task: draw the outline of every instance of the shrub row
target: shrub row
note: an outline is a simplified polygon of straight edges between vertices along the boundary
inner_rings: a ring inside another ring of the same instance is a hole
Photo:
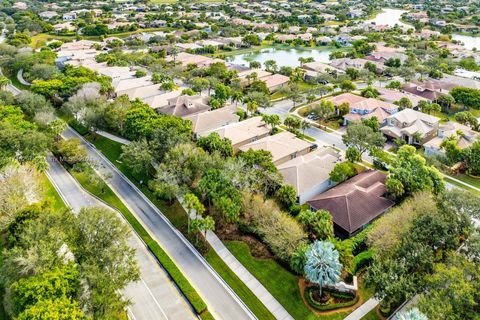
[[[350,301],[345,302],[341,303],[329,304],[322,304],[314,300],[312,295],[313,291],[317,288],[311,287],[309,287],[304,290],[306,290],[305,295],[307,302],[314,308],[320,311],[327,311],[342,308],[349,307],[355,305],[359,300],[359,296],[355,294],[355,297],[350,296],[349,298],[354,298]],[[335,298],[335,294],[340,294],[337,292],[330,292]],[[345,297],[340,297],[343,298]]]
[[[353,260],[352,265],[352,274],[355,274],[364,268],[370,265],[373,261],[373,252],[372,250],[368,250],[358,254]]]

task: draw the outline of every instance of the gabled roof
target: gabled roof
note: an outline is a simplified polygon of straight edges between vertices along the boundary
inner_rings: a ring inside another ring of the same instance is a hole
[[[125,90],[118,91],[116,92],[118,96],[125,94],[129,97],[130,100],[133,100],[137,98],[142,99],[162,94],[163,93],[160,89],[158,84],[150,84],[152,85],[143,86]]]
[[[292,185],[299,195],[309,191],[316,186],[330,179],[329,175],[335,166],[341,159],[340,153],[329,147],[322,147],[317,150],[302,156],[293,159],[278,166],[277,168],[284,178],[285,183]]]
[[[174,91],[168,92],[146,98],[143,99],[144,102],[148,104],[151,108],[156,109],[167,107],[169,103],[168,101],[173,98],[179,97],[180,96],[182,91],[180,90],[176,90]]]
[[[382,196],[386,193],[385,179],[387,175],[375,170],[367,170],[329,190],[315,197],[308,202],[312,207],[318,210],[323,209],[331,213],[334,223],[349,233],[353,233],[379,216],[394,204],[392,201]]]
[[[387,119],[395,119],[397,122],[397,124],[393,126],[389,124],[380,130],[386,134],[393,135],[397,137],[401,137],[403,133],[407,135],[412,135],[418,132],[422,138],[433,129],[435,125],[439,123],[440,119],[434,116],[428,115],[424,113],[407,108],[393,115],[388,117]]]

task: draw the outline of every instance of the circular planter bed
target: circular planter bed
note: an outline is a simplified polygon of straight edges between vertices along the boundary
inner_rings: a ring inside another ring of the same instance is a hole
[[[352,306],[358,302],[359,296],[351,293],[341,292],[326,289],[322,289],[323,293],[322,297],[319,296],[319,291],[318,287],[309,286],[305,290],[305,298],[309,305],[315,309],[321,311],[326,311],[338,309]]]

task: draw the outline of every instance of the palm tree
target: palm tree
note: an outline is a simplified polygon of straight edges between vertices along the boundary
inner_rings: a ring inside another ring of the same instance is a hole
[[[311,282],[319,285],[320,297],[322,296],[322,287],[325,285],[332,285],[338,282],[341,272],[342,266],[339,261],[339,254],[332,243],[327,241],[315,241],[309,248],[306,253],[306,258],[307,260],[304,269],[306,279]]]
[[[247,111],[251,113],[252,114],[256,112],[257,112],[258,106],[258,105],[256,101],[251,101],[247,102]]]
[[[271,132],[273,133],[276,127],[277,126],[281,124],[281,121],[279,116],[275,114],[270,115],[266,114],[263,114],[262,116],[262,120],[268,125],[271,127]]]
[[[250,85],[252,81],[253,81],[257,80],[258,76],[259,75],[255,72],[253,72],[249,74],[246,77],[247,81],[248,79],[248,84]]]
[[[396,320],[428,320],[428,317],[421,312],[416,308],[412,308],[411,310],[399,312],[393,319]]]
[[[231,101],[235,103],[235,106],[239,105],[238,104],[238,102],[241,102],[243,98],[243,93],[240,91],[234,91],[231,96]]]
[[[174,46],[173,46],[170,52],[170,54],[171,54],[173,58],[174,64],[176,63],[176,58],[178,54],[178,49]]]
[[[188,225],[187,229],[189,233],[190,231],[190,226],[191,214],[195,212],[195,219],[196,219],[198,215],[202,215],[205,210],[205,208],[203,205],[195,195],[191,193],[187,193],[184,197],[183,201],[184,203],[185,209],[187,210],[188,220]]]
[[[305,135],[305,130],[310,128],[311,126],[311,125],[308,121],[304,120],[301,123],[301,127],[303,135]]]

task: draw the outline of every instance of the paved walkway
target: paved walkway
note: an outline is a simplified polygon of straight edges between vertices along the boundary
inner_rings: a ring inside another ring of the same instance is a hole
[[[17,73],[17,78],[19,82],[23,85],[27,86],[31,86],[31,83],[27,82],[23,77],[23,69],[20,69]]]
[[[109,133],[104,131],[98,130],[96,133],[111,140],[115,141],[119,143],[127,145],[131,143],[132,142],[128,140],[123,138]]]
[[[224,245],[214,232],[208,230],[207,235],[207,241],[219,256],[240,279],[256,296],[274,316],[277,320],[293,320],[293,318],[283,307],[267,290],[230,252]]]
[[[253,314],[224,281],[211,267],[197,251],[146,196],[90,143],[72,129],[68,127],[63,136],[67,138],[75,137],[80,139],[87,150],[90,159],[98,163],[102,172],[111,176],[106,182],[129,209],[159,243],[176,264],[207,304],[210,311],[216,319],[229,320],[247,320],[256,319]]]
[[[380,301],[375,298],[370,298],[370,299],[366,301],[366,302],[356,309],[345,318],[343,319],[346,320],[359,320],[363,318],[366,314],[372,310],[378,305]]]
[[[174,320],[178,319],[193,320],[196,318],[188,303],[170,279],[168,275],[153,257],[139,237],[133,231],[128,240],[129,245],[135,250],[135,255],[140,271],[141,279],[136,282],[129,283],[123,292],[126,298],[130,300],[132,304],[127,309],[130,319],[135,320],[145,320],[149,319],[168,320]],[[47,176],[64,201],[73,211],[77,213],[84,207],[109,207],[105,204],[85,191],[78,183],[55,158],[50,156],[46,158],[50,167],[46,172]],[[124,218],[119,214],[122,219]]]

